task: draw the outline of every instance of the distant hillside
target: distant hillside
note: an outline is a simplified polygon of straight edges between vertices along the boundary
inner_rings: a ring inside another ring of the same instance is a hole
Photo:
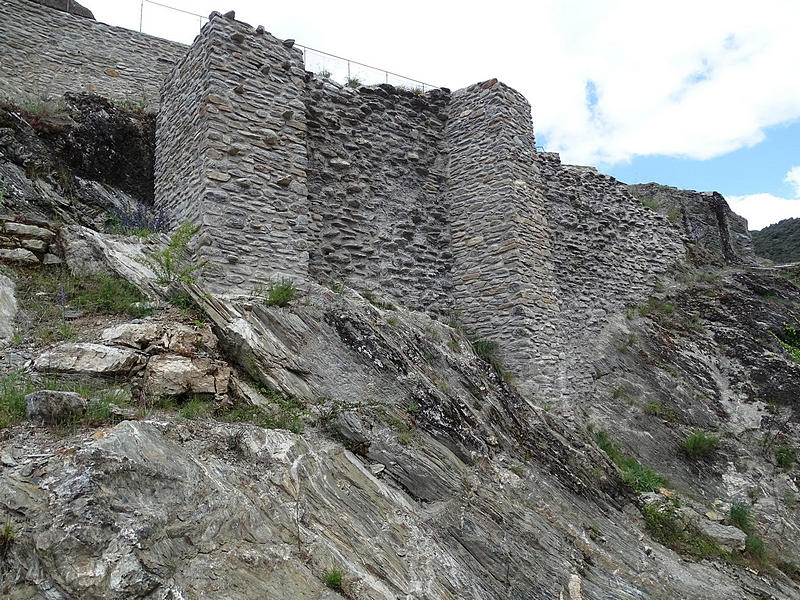
[[[759,231],[751,231],[756,255],[770,259],[777,263],[800,262],[800,218],[790,218],[769,226]]]

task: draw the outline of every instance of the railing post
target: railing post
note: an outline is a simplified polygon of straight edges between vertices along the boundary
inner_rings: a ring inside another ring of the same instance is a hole
[[[142,32],[143,20],[143,14],[144,0],[141,0],[140,7],[140,30],[139,28],[140,33]]]
[[[351,78],[350,66],[350,62],[348,59],[347,64],[347,76],[348,84]]]

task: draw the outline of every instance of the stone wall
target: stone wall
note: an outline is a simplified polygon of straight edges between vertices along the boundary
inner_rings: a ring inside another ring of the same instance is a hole
[[[92,19],[51,8],[29,0],[0,0],[0,39],[3,47],[0,56],[0,95],[19,101],[57,98],[68,92],[93,92],[111,99],[157,107],[159,99],[159,89],[165,76],[186,52],[186,46],[137,32],[96,22]]]
[[[423,97],[389,85],[353,90],[320,78],[312,80],[308,96],[309,199],[312,213],[314,242],[311,246],[311,273],[316,279],[345,282],[358,289],[378,290],[405,305],[443,313],[450,308],[450,226],[444,194],[447,157],[444,146],[444,130],[449,93],[436,89]]]
[[[300,51],[257,28],[214,13],[199,35],[187,56],[177,65],[164,85],[164,102],[157,121],[156,204],[167,211],[174,226],[189,220],[202,226],[197,239],[196,256],[212,263],[203,281],[216,292],[247,291],[277,278],[308,275],[308,234],[310,221],[306,180],[307,151],[304,94],[306,76]]]
[[[715,254],[723,261],[729,263],[747,262],[753,260],[754,254],[752,240],[748,231],[746,219],[732,211],[723,197],[718,192],[697,192],[693,190],[680,190],[674,187],[652,183],[627,186],[629,192],[637,198],[648,203],[656,210],[682,226],[686,235],[690,240],[702,244],[708,250]]]
[[[643,302],[652,294],[657,282],[668,277],[670,270],[683,259],[686,251],[684,232],[680,226],[661,214],[646,207],[629,193],[627,186],[593,168],[562,165],[557,153],[538,153],[537,158],[543,180],[546,212],[552,247],[552,261],[560,311],[560,324],[565,353],[559,364],[565,396],[576,396],[591,383],[593,374],[588,365],[597,336],[613,314]]]
[[[453,262],[453,296],[462,321],[481,337],[498,342],[502,361],[534,392],[548,393],[555,382],[558,351],[558,305],[552,267],[551,245],[534,148],[535,144],[529,104],[521,94],[494,80],[454,92],[446,132],[450,155],[448,175]]]

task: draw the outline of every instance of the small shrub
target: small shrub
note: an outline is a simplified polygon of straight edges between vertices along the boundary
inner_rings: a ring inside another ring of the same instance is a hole
[[[753,529],[753,521],[750,509],[745,503],[734,503],[731,507],[729,513],[729,523],[746,533],[751,533]]]
[[[628,485],[637,493],[655,491],[666,485],[666,480],[655,472],[641,465],[635,458],[625,455],[612,441],[606,431],[600,430],[595,433],[595,440],[598,445],[622,471],[622,481]]]
[[[657,211],[660,206],[659,202],[653,198],[643,198],[641,201],[644,206],[652,210]]]
[[[339,294],[343,292],[346,286],[347,285],[343,282],[333,282],[330,286],[331,290],[335,293]]]
[[[419,97],[424,96],[424,91],[422,87],[413,87],[411,91],[413,95],[417,96]]]
[[[25,419],[26,411],[25,396],[35,390],[29,381],[21,376],[18,372],[12,372],[0,378],[0,429],[13,425],[20,422]]]
[[[498,343],[495,341],[483,339],[479,339],[472,342],[473,350],[478,357],[488,362],[491,362],[496,359],[498,351]]]
[[[4,559],[17,537],[12,525],[9,522],[0,529],[0,559]]]
[[[685,439],[683,443],[683,448],[686,454],[693,458],[707,457],[714,453],[718,444],[718,437],[701,430],[696,430]]]
[[[745,554],[759,566],[762,567],[766,564],[768,556],[767,548],[764,542],[756,535],[751,533],[747,535],[745,543]]]
[[[331,79],[332,74],[329,70],[325,69],[323,69],[319,71],[318,75],[323,78],[327,79]]]
[[[145,237],[155,232],[167,232],[168,224],[166,214],[161,210],[153,212],[153,210],[139,200],[132,209],[116,209],[107,215],[105,225],[105,232],[123,235],[134,235]]]
[[[346,81],[345,86],[351,88],[358,88],[361,84],[362,83],[360,79],[356,76],[351,76],[346,79]]]
[[[288,279],[283,279],[279,282],[272,282],[267,289],[266,293],[265,304],[268,306],[284,307],[294,300],[297,292],[293,282]]]
[[[675,505],[670,501],[641,506],[645,521],[645,527],[654,540],[674,550],[679,553],[700,559],[712,557],[725,556],[724,552],[716,543],[702,535],[696,527],[684,524],[678,517]]]
[[[164,287],[176,282],[187,283],[194,283],[193,274],[201,270],[207,266],[207,262],[204,261],[198,264],[190,264],[189,258],[188,244],[192,237],[199,231],[200,227],[186,221],[173,233],[166,248],[148,257],[140,259],[141,263],[149,267],[156,276],[156,281]]]
[[[645,405],[643,410],[647,414],[653,415],[673,423],[676,419],[676,414],[673,408],[657,403],[650,403]]]
[[[783,468],[790,468],[796,461],[796,453],[794,448],[788,444],[783,443],[775,449],[775,454],[778,465]]]
[[[324,578],[325,584],[328,588],[338,592],[343,592],[342,581],[343,575],[341,570],[335,567],[331,569],[324,572]]]
[[[178,410],[178,415],[186,419],[193,420],[207,416],[211,411],[212,406],[210,402],[202,400],[198,398],[193,398],[187,402]]]
[[[682,215],[680,207],[673,207],[668,210],[667,216],[670,222],[675,223],[679,222]]]

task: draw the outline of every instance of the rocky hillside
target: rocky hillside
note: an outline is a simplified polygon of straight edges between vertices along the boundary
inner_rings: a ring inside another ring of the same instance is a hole
[[[464,327],[457,315],[436,317],[404,307],[399,300],[348,286],[276,281],[246,297],[223,301],[188,280],[203,268],[184,253],[191,227],[167,237],[149,207],[147,167],[132,157],[147,156],[147,115],[95,99],[66,99],[56,132],[39,109],[3,108],[0,138],[5,264],[0,281],[0,336],[3,340],[0,397],[0,593],[4,598],[161,599],[494,599],[800,599],[800,410],[800,296],[796,269],[755,267],[746,260],[748,240],[720,196],[711,199],[725,222],[704,217],[705,198],[667,188],[642,188],[626,191],[683,226],[685,256],[655,284],[646,302],[606,310],[589,336],[576,319],[569,352],[579,351],[581,389],[570,395],[527,395],[522,380],[499,359],[496,345]],[[618,183],[572,170],[586,187],[601,179],[613,198]]]
[[[756,231],[751,232],[755,251],[758,256],[768,259],[778,264],[792,263],[800,261],[800,219],[790,218]]]

